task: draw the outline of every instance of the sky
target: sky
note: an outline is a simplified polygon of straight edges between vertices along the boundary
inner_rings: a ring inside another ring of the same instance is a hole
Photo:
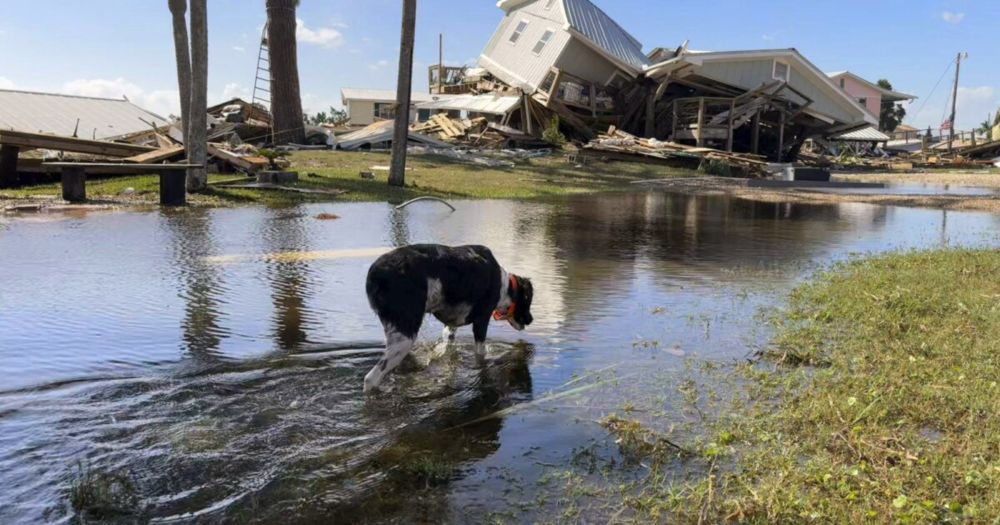
[[[1000,0],[884,0],[823,2],[815,0],[717,0],[709,3],[674,0],[592,0],[643,43],[647,52],[655,47],[675,47],[688,40],[691,49],[717,51],[795,47],[823,71],[850,70],[870,80],[888,78],[897,90],[921,97],[910,106],[905,122],[920,128],[941,124],[950,102],[956,53],[965,52],[958,99],[958,129],[972,129],[1000,107],[1000,51],[995,25],[1000,18]],[[3,0],[4,11],[0,21],[0,88],[64,93],[118,98],[122,96],[162,116],[179,111],[170,14],[165,0]],[[308,114],[339,105],[341,87],[394,89],[399,45],[401,0],[302,0],[298,15],[299,64],[304,106]],[[265,13],[264,0],[209,0],[209,104],[221,102],[235,96],[250,98]],[[473,64],[503,16],[493,0],[419,0],[414,75],[414,89],[427,90],[427,67],[438,60],[438,35],[444,33],[446,64]]]

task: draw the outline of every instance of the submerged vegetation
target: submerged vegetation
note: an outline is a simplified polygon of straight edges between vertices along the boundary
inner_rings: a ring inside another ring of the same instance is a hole
[[[77,473],[70,490],[69,501],[72,508],[82,519],[107,520],[132,515],[138,510],[138,498],[136,488],[132,481],[126,476],[119,474],[94,471],[84,466],[78,466]]]

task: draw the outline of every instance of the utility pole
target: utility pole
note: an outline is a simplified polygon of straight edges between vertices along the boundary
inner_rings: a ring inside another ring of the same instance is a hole
[[[438,80],[438,89],[437,93],[441,95],[443,88],[443,33],[439,33],[439,57]]]
[[[955,134],[956,111],[959,82],[960,69],[963,58],[967,58],[967,53],[960,52],[957,56],[956,61],[956,71],[953,89],[952,104],[950,119],[950,133],[948,149],[950,153],[952,151]]]
[[[414,50],[416,7],[416,0],[403,0],[403,11],[396,105],[396,111],[389,185],[401,187],[405,185],[405,173],[412,87],[412,66]]]

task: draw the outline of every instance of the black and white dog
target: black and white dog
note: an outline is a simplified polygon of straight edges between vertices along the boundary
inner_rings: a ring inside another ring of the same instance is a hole
[[[472,324],[477,356],[484,357],[486,336],[491,318],[508,321],[515,330],[524,330],[533,320],[530,310],[533,293],[531,280],[508,273],[500,266],[489,249],[482,246],[449,247],[437,245],[413,245],[397,249],[382,256],[373,263],[367,277],[366,289],[370,305],[378,316],[384,328],[386,339],[385,355],[364,378],[364,389],[366,393],[376,388],[387,374],[400,364],[412,349],[425,315],[430,313],[445,325],[444,339],[454,341],[456,328]]]

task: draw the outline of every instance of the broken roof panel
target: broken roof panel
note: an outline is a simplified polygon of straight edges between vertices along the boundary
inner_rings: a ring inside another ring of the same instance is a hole
[[[570,26],[594,45],[624,64],[639,71],[651,64],[650,60],[642,51],[642,44],[624,29],[601,9],[588,0],[564,0],[565,10]]]
[[[355,88],[342,88],[341,91],[342,100],[353,100],[379,102],[396,102],[397,92],[393,90],[386,90]],[[411,94],[411,103],[429,102],[433,100],[433,96],[427,93],[415,92]]]
[[[464,95],[448,97],[442,97],[437,100],[418,104],[418,109],[446,111],[450,110],[497,115],[504,115],[508,113],[521,103],[521,98],[516,96],[497,96],[489,94],[482,95]]]
[[[0,90],[0,129],[5,129],[35,133],[48,133],[66,137],[74,137],[74,130],[79,138],[105,140],[152,129],[153,123],[158,127],[168,125],[167,119],[139,107],[124,99],[111,99],[9,90]]]
[[[866,127],[831,137],[835,140],[854,142],[884,142],[888,141],[892,138],[872,127]]]

